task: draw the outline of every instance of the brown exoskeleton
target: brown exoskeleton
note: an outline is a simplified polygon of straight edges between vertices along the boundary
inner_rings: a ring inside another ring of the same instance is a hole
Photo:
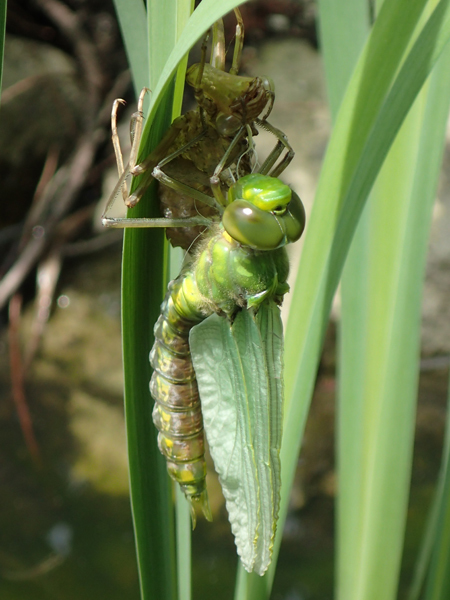
[[[236,36],[232,65],[229,72],[225,72],[225,39],[222,20],[213,25],[211,63],[206,63],[206,39],[203,43],[201,61],[187,69],[186,81],[193,88],[198,107],[175,119],[155,150],[140,163],[136,165],[144,118],[142,110],[146,89],[142,90],[132,122],[134,133],[129,163],[124,169],[116,125],[118,104],[123,100],[115,100],[112,113],[113,140],[120,177],[102,218],[103,225],[110,227],[168,227],[168,237],[173,245],[189,249],[201,230],[222,213],[227,204],[226,191],[236,179],[252,172],[253,137],[259,127],[271,132],[278,140],[270,155],[258,169],[259,173],[278,176],[292,160],[294,153],[284,134],[267,121],[273,105],[275,96],[273,84],[267,78],[238,76],[244,35],[243,24],[239,9],[234,10],[237,19]],[[159,195],[164,218],[156,219],[111,218],[106,215],[121,189],[126,207],[135,207],[154,178],[161,183]],[[130,176],[143,175],[142,181],[130,195],[125,180]]]

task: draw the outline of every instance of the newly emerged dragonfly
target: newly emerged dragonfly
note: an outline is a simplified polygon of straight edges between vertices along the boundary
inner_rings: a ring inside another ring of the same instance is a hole
[[[279,505],[282,396],[282,331],[278,307],[289,288],[286,282],[289,269],[285,245],[300,239],[306,218],[299,196],[276,177],[288,164],[294,154],[283,133],[265,121],[274,101],[274,87],[265,80],[237,76],[243,33],[239,14],[237,10],[238,32],[231,72],[225,72],[223,29],[220,22],[214,26],[211,64],[205,64],[205,45],[201,63],[188,70],[187,81],[194,85],[199,108],[175,120],[157,149],[139,165],[135,165],[142,127],[142,104],[145,91],[141,93],[129,166],[125,169],[116,132],[117,100],[112,115],[113,137],[120,177],[106,211],[121,190],[126,206],[135,206],[153,177],[163,183],[162,203],[165,219],[102,219],[107,227],[168,227],[170,242],[189,250],[179,277],[170,283],[155,330],[155,342],[150,357],[153,372],[150,387],[155,402],[153,418],[159,432],[158,442],[172,478],[179,483],[191,506],[192,521],[195,525],[195,506],[199,506],[209,521],[211,517],[206,486],[206,465],[204,457],[204,427],[222,486],[239,555],[246,569],[263,575],[269,564]],[[256,125],[264,127],[277,136],[277,144],[257,173],[253,173],[250,152]],[[140,186],[129,196],[125,178],[130,174],[147,174]]]

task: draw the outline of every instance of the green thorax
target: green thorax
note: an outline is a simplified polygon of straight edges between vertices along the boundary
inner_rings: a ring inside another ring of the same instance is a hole
[[[176,282],[172,297],[175,309],[180,317],[198,322],[213,313],[226,315],[232,317],[241,307],[257,309],[261,303],[271,299],[280,304],[284,294],[289,290],[287,279],[289,268],[285,245],[298,240],[304,228],[305,216],[303,206],[298,196],[278,179],[263,175],[252,174],[243,177],[230,188],[227,206],[221,224],[211,226],[206,237],[198,245],[191,261],[183,270]]]
[[[197,254],[190,265],[180,273],[181,284],[174,300],[179,315],[188,319],[201,320],[212,313],[223,314],[231,317],[242,307],[257,307],[266,299],[271,298],[280,303],[284,294],[288,291],[289,287],[286,282],[289,269],[287,254],[283,247],[269,252],[257,250],[244,246],[229,236],[220,224],[211,236],[198,248]]]

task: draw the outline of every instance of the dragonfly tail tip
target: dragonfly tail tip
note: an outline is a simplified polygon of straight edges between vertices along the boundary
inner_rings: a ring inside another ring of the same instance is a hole
[[[196,524],[196,509],[197,507],[201,508],[203,514],[207,521],[211,522],[213,519],[208,497],[207,489],[204,489],[201,493],[195,496],[189,496],[188,499],[190,506],[192,524],[192,528],[194,531]]]

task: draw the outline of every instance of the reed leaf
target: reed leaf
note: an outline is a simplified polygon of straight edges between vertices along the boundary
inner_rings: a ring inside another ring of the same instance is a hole
[[[286,394],[287,406],[282,454],[282,479],[288,490],[292,481],[315,376],[320,350],[332,299],[337,285],[349,245],[368,194],[399,128],[424,82],[449,38],[448,2],[441,2],[413,45],[414,31],[421,18],[425,2],[410,2],[399,0],[384,5],[376,22],[347,89],[327,151],[314,206],[308,226],[286,334]],[[281,513],[281,530],[287,509],[288,497],[283,495]],[[273,564],[269,572],[267,588],[271,587],[275,568]],[[387,54],[385,47],[385,39],[394,40]],[[281,535],[277,534],[276,549]]]
[[[444,54],[435,70],[426,98],[417,102],[392,149],[380,175],[376,189],[358,227],[346,265],[342,287],[342,321],[340,341],[340,392],[338,442],[339,495],[338,500],[338,598],[393,598],[396,594],[408,497],[418,366],[421,287],[430,217],[441,160],[449,99],[448,87],[444,84],[448,58]],[[383,329],[389,345],[380,344],[380,333]],[[392,348],[407,348],[392,357]],[[331,63],[339,49],[331,47]],[[403,200],[405,215],[399,212]],[[352,23],[352,40],[356,36]]]
[[[167,283],[168,262],[167,248],[162,231],[125,231],[122,271],[122,325],[125,389],[125,407],[130,476],[130,491],[133,514],[142,600],[158,598],[174,599],[177,593],[176,562],[172,494],[172,487],[167,475],[165,462],[158,450],[155,430],[151,417],[152,404],[148,388],[151,372],[148,357],[153,341],[153,325],[159,313],[159,305]],[[145,86],[152,85],[152,77],[158,77],[176,40],[178,28],[176,2],[172,1],[158,7],[153,3],[148,6],[148,19],[151,24],[148,64],[152,66],[152,72],[146,74]],[[153,121],[150,134],[143,138],[147,148],[155,147],[171,123],[173,108],[173,85],[166,90],[166,97]],[[145,216],[156,213],[155,185],[133,212],[133,216]],[[161,41],[154,31],[164,31],[169,43],[162,48],[157,44]],[[134,81],[140,81],[143,72],[139,71]],[[128,45],[142,42],[142,37],[134,42],[132,38]]]
[[[142,0],[114,0],[114,4],[132,76],[134,90],[137,98],[142,89],[149,84],[148,42],[147,21],[145,5]]]
[[[165,462],[158,450],[156,432],[151,419],[152,403],[148,388],[151,372],[148,356],[153,343],[153,325],[156,321],[168,278],[168,252],[162,230],[139,230],[125,231],[122,271],[122,322],[125,389],[125,406],[130,475],[130,487],[140,578],[142,599],[173,600],[177,592],[175,537],[173,517],[172,488],[169,482]],[[144,85],[157,91],[152,96],[152,110],[148,115],[139,150],[140,159],[154,149],[181,107],[181,99],[184,86],[174,81],[175,72],[184,84],[186,62],[184,58],[191,47],[218,18],[239,4],[237,0],[218,3],[204,0],[184,29],[183,21],[188,15],[186,0],[148,3],[148,43],[150,72],[145,76]],[[145,52],[145,48],[130,47],[135,43],[145,45],[143,33],[133,42],[133,29],[122,24],[122,30],[127,39],[125,43],[138,71],[133,77],[136,86],[141,85],[143,65],[139,60],[139,51]],[[133,210],[133,217],[157,216],[156,186],[152,185],[139,204]],[[189,554],[189,543],[185,525],[181,525],[178,534],[178,565],[181,574],[185,573]],[[179,597],[190,598],[190,580],[178,576]],[[186,524],[186,515],[182,519]]]
[[[339,438],[341,445],[339,468],[342,493],[339,529],[341,557],[339,598],[392,598],[396,596],[405,527],[411,469],[420,346],[420,313],[422,286],[431,214],[443,150],[443,136],[450,98],[438,84],[443,72],[439,70],[432,75],[435,85],[423,90],[409,114],[384,164],[371,197],[363,225],[364,235],[360,235],[352,251],[365,258],[361,286],[352,268],[346,274],[343,289],[341,393]],[[354,306],[353,298],[347,306],[346,289],[349,285],[351,297],[358,291],[361,321],[358,328],[352,323]],[[348,564],[356,566],[349,571]]]
[[[343,6],[337,7],[331,0],[321,0],[319,4],[320,12],[320,36],[331,115],[335,120],[349,80],[370,31],[370,17],[368,4],[359,0],[345,2]],[[345,337],[341,326],[339,338],[340,345],[339,366],[341,387],[343,378],[346,373],[346,366],[359,361],[361,354],[361,349],[357,342],[362,341],[366,323],[363,303],[359,302],[367,287],[366,272],[368,256],[364,246],[368,225],[367,210],[365,210],[357,227],[343,273],[342,288],[342,321],[346,322]],[[342,403],[339,404],[340,416],[336,423],[337,458],[344,457],[347,468],[347,476],[344,481],[342,464],[338,463],[337,468],[340,486],[337,498],[336,571],[338,586],[342,586],[341,582],[345,575],[351,576],[353,570],[348,560],[349,553],[345,548],[355,546],[352,536],[352,532],[348,526],[343,536],[341,523],[358,501],[356,494],[358,488],[350,476],[354,473],[357,480],[356,469],[351,468],[358,459],[358,450],[357,445],[359,432],[358,413],[348,410],[351,418],[347,418]],[[345,378],[348,396],[354,391],[354,397],[361,384],[362,370],[354,369]],[[349,360],[342,361],[342,344],[347,341],[345,357]],[[347,277],[350,282],[355,282],[354,286],[345,286]],[[349,319],[344,321],[348,313]]]

